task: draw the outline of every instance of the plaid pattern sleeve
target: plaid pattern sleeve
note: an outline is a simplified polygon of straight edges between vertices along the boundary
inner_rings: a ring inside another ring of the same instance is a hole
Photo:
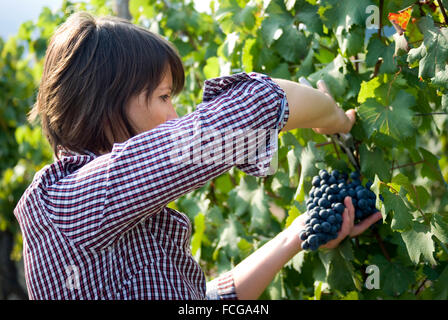
[[[168,121],[123,143],[115,144],[110,153],[98,157],[90,153],[68,155],[39,171],[13,211],[22,229],[26,280],[31,298],[198,298],[205,297],[205,283],[203,275],[189,252],[190,222],[184,214],[167,208],[167,204],[236,166],[248,174],[265,177],[271,171],[271,161],[277,149],[278,133],[286,123],[289,113],[285,92],[266,75],[241,73],[235,75],[207,80],[204,87],[203,102],[191,113],[181,118]],[[73,271],[80,283],[78,291],[68,291],[66,283],[68,271]]]
[[[236,293],[236,289],[234,283],[233,277],[231,273],[227,272],[219,277],[207,283],[207,292],[206,290],[207,299],[212,300],[237,300],[238,298]]]

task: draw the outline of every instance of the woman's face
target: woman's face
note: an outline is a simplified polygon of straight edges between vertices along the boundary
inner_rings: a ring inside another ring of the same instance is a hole
[[[131,98],[127,107],[128,116],[131,124],[134,127],[138,134],[152,129],[169,120],[179,118],[172,104],[171,98],[172,86],[172,77],[171,72],[169,69],[163,77],[162,81],[152,94],[151,98],[147,101],[146,96],[146,92],[144,91],[137,96]]]

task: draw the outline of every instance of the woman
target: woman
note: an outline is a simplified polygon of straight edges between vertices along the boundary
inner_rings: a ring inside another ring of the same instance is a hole
[[[278,131],[299,128],[312,128],[319,133],[349,132],[355,120],[354,110],[344,112],[327,93],[291,82],[254,73],[243,73],[206,81],[203,102],[193,112],[179,119],[170,99],[183,88],[184,76],[181,60],[173,46],[162,38],[119,18],[96,18],[86,13],[77,13],[70,17],[54,34],[47,50],[42,78],[36,103],[30,115],[31,119],[40,118],[42,128],[55,153],[56,161],[40,170],[14,210],[23,234],[25,273],[29,298],[34,299],[253,299],[258,297],[285,263],[301,250],[300,232],[304,225],[302,216],[272,240],[230,271],[206,285],[203,272],[190,254],[191,223],[185,215],[167,207],[168,203],[197,188],[235,166],[250,175],[263,176],[268,175],[271,160],[275,150]],[[354,208],[347,197],[342,228],[337,239],[326,244],[331,249],[347,236],[356,236],[381,217],[379,213],[354,227]],[[274,139],[263,139],[263,147],[251,148],[261,132],[274,132]],[[247,134],[243,149],[233,143],[240,133]],[[223,159],[219,147],[231,146],[230,156]],[[204,138],[209,132],[214,132],[214,139]],[[228,139],[216,139],[221,132]],[[248,153],[257,155],[247,161]]]

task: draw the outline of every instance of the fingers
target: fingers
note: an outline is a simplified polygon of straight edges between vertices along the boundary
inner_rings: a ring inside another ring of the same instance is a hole
[[[361,234],[373,224],[382,219],[382,215],[381,212],[377,212],[366,218],[359,223],[354,226],[350,234],[350,237],[355,237]]]
[[[316,84],[318,90],[326,94],[334,102],[337,107],[338,121],[339,125],[335,128],[317,128],[313,129],[316,133],[323,134],[346,133],[350,132],[356,120],[356,110],[352,109],[345,111],[336,103],[329,90],[326,84],[323,80],[318,80]]]
[[[346,207],[342,215],[343,221],[341,228],[336,239],[330,241],[326,244],[320,247],[330,249],[338,246],[340,242],[346,238],[347,236],[351,237],[355,237],[361,234],[373,224],[383,218],[381,212],[377,212],[363,220],[359,223],[355,225],[354,223],[355,219],[355,209],[352,203],[351,197],[346,197],[344,200],[345,207]]]
[[[349,236],[351,231],[352,231],[354,222],[354,208],[350,197],[347,197],[344,199],[344,203],[346,207],[342,215],[343,222],[340,230],[336,239],[330,241],[326,244],[321,247],[325,248],[334,248],[344,239],[348,236]]]
[[[345,112],[346,115],[349,119],[352,124],[354,124],[356,120],[356,113],[355,109],[350,109]]]
[[[347,133],[350,132],[356,120],[356,112],[354,109],[350,109],[346,111],[345,112],[345,116],[348,121],[346,121],[346,126],[344,131],[346,131],[343,133]]]
[[[344,238],[350,234],[353,228],[354,224],[355,211],[352,202],[351,197],[346,197],[344,200],[345,209],[342,216],[343,220],[343,223],[341,227],[341,235],[342,233]]]
[[[321,91],[328,94],[331,98],[331,94],[329,90],[324,81],[325,80],[318,80],[316,86],[317,84],[317,88]]]

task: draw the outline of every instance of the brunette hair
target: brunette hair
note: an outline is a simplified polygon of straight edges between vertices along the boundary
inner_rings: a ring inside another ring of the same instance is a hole
[[[162,80],[164,72],[169,68],[173,78],[172,95],[178,94],[183,89],[185,77],[181,59],[176,49],[164,38],[126,20],[115,17],[95,17],[85,12],[78,12],[69,17],[56,31],[51,39],[46,53],[43,73],[36,102],[29,115],[29,120],[33,121],[40,117],[43,132],[49,141],[57,157],[59,147],[83,154],[86,150],[98,154],[111,151],[113,143],[118,142],[118,137],[133,137],[136,133],[129,121],[126,112],[126,105],[130,98],[146,90],[148,99]]]

